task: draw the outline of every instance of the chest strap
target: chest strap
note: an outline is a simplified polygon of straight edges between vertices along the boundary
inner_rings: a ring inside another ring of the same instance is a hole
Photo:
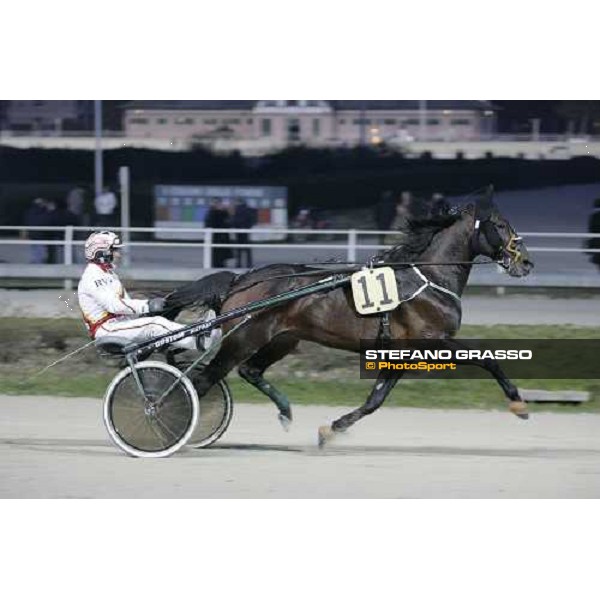
[[[457,294],[450,290],[431,281],[414,265],[412,265],[412,268],[419,278],[424,282],[412,295],[405,299],[401,301],[401,304],[409,301],[415,298],[428,288],[432,288],[437,290],[452,297],[457,300],[460,305],[461,299]]]

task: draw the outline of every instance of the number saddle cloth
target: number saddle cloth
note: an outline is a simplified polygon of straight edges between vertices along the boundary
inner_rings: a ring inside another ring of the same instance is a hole
[[[400,293],[403,282],[397,278],[394,269],[387,267],[365,267],[351,276],[351,283],[354,302],[356,311],[362,315],[367,315],[392,311],[402,303],[410,301],[430,287],[450,296],[460,303],[460,297],[450,290],[431,281],[415,266],[410,267],[416,275],[420,284],[416,290],[406,298],[400,298]]]

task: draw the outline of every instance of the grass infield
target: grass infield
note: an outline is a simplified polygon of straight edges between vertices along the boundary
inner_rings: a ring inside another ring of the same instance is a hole
[[[0,394],[19,395],[47,395],[85,397],[101,397],[116,371],[99,360],[94,349],[89,348],[35,378],[31,378],[35,372],[89,341],[83,325],[74,319],[0,318]],[[359,405],[363,402],[374,382],[358,379],[358,356],[302,342],[299,350],[271,368],[267,373],[268,380],[287,394],[293,404]],[[404,380],[399,383],[386,402],[387,406],[406,406],[426,408],[450,408],[505,409],[505,399],[498,385],[491,379],[445,381],[435,380],[426,381]],[[459,337],[498,339],[557,339],[600,338],[600,328],[567,326],[464,326]],[[519,387],[552,390],[582,390],[592,392],[591,401],[579,405],[532,405],[532,410],[600,411],[600,380],[516,380]],[[236,402],[268,402],[267,398],[243,381],[234,373],[228,379]]]

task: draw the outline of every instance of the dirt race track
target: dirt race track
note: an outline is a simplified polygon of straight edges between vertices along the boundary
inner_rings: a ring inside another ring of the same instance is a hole
[[[288,433],[280,429],[272,406],[237,404],[233,422],[221,442],[207,450],[185,450],[167,459],[135,459],[125,456],[110,443],[101,420],[101,401],[92,399],[0,396],[0,498],[425,498],[596,498],[600,496],[600,415],[539,413],[525,423],[505,412],[453,411],[386,408],[366,419],[324,452],[315,446],[316,428],[342,413],[341,407],[296,407],[294,428]]]

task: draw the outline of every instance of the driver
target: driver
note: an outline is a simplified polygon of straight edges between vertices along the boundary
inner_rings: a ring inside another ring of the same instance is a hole
[[[160,297],[146,300],[130,298],[123,287],[115,270],[115,265],[120,257],[121,240],[116,233],[106,231],[92,233],[85,242],[85,257],[88,263],[78,286],[78,299],[85,323],[92,339],[98,339],[104,336],[119,338],[127,342],[147,340],[162,334],[179,330],[184,326],[157,315],[165,309],[165,299]],[[221,339],[221,329],[214,329],[208,334],[196,337],[191,336],[175,342],[171,345],[178,348],[204,351],[214,347]],[[215,317],[215,312],[209,309],[205,314],[205,321]]]

